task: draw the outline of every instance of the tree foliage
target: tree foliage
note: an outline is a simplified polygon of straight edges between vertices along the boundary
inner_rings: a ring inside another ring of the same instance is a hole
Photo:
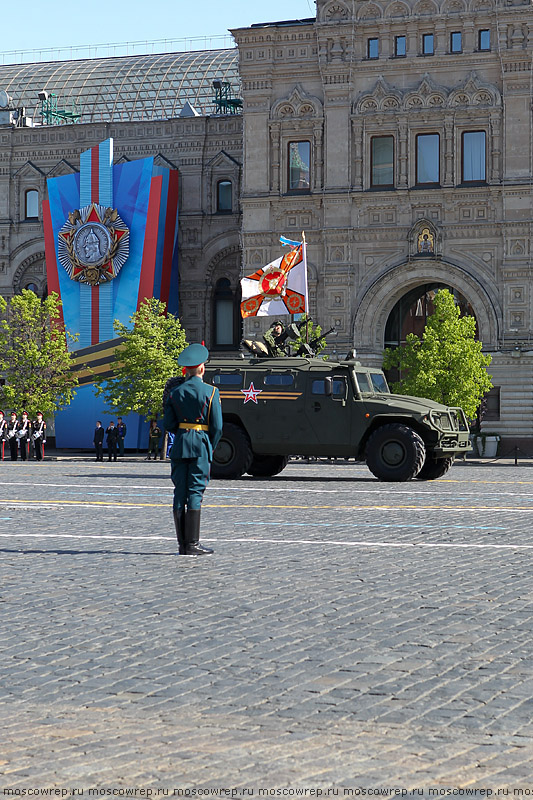
[[[0,387],[0,399],[3,407],[19,411],[26,410],[32,419],[40,410],[46,417],[71,402],[78,381],[71,369],[72,364],[66,340],[74,341],[78,338],[66,332],[61,319],[61,301],[55,292],[42,301],[33,291],[23,290],[21,295],[16,295],[8,301],[0,296],[0,373],[6,384]]]
[[[319,339],[322,333],[322,328],[319,324],[315,324],[309,315],[304,314],[302,317],[300,322],[306,321],[306,325],[302,325],[300,329],[300,333],[299,337],[291,341],[292,352],[296,353],[301,345],[307,343],[313,343],[313,341]],[[316,343],[316,353],[317,357],[321,357],[318,355],[324,350],[327,345],[326,339],[322,339]],[[327,359],[327,356],[322,356],[322,358]]]
[[[130,319],[131,328],[115,320],[114,325],[115,333],[124,340],[117,351],[115,356],[117,360],[113,376],[102,381],[95,382],[96,394],[103,396],[108,406],[122,416],[134,412],[149,418],[156,418],[162,410],[163,390],[168,379],[182,373],[177,361],[178,356],[187,344],[185,333],[178,319],[171,315],[166,316],[166,304],[154,298],[146,298]]]
[[[402,381],[392,385],[393,391],[403,394],[425,397],[447,405],[462,407],[468,417],[473,418],[482,398],[492,386],[491,377],[486,371],[491,362],[491,355],[482,355],[482,343],[475,340],[476,322],[473,316],[461,316],[452,294],[444,288],[436,293],[434,301],[434,313],[428,317],[425,329],[421,339],[414,334],[408,334],[406,344],[396,349],[386,349],[384,356],[384,369],[399,368],[403,374]]]

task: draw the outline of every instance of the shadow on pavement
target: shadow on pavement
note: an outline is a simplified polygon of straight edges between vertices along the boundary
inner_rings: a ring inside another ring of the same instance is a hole
[[[124,551],[120,550],[83,550],[61,549],[40,549],[0,548],[0,553],[5,554],[42,555],[116,555],[147,556],[167,556],[172,557],[177,556],[175,552]]]
[[[252,483],[267,481],[274,483],[307,482],[312,483],[363,483],[368,482],[377,483],[378,479],[374,477],[362,477],[328,476],[285,476],[281,475],[277,476],[264,478],[260,477],[254,477],[246,475],[239,479],[241,482]],[[223,480],[228,480],[212,478],[212,481]]]
[[[323,476],[317,475],[313,476],[283,475],[271,477],[256,477],[245,475],[238,479],[220,478],[212,477],[210,483],[215,484],[220,481],[227,481],[231,483],[237,483],[241,482],[254,484],[260,482],[268,481],[274,483],[306,482],[313,483],[339,483],[346,482],[350,483],[377,482],[377,478],[370,477]],[[130,480],[134,477],[137,480],[154,479],[161,480],[161,478],[170,479],[170,475],[152,474],[142,474],[138,473],[133,476],[131,473],[124,474],[113,471],[110,473],[100,473],[101,477],[109,477],[111,474],[113,478]],[[84,479],[94,479],[95,475],[93,474],[74,474],[70,477]]]

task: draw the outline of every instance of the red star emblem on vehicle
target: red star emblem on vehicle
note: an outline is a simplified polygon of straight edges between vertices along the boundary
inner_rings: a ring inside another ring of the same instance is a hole
[[[263,391],[255,389],[253,382],[251,382],[249,388],[240,390],[244,395],[244,405],[249,401],[253,401],[257,405],[257,396]]]

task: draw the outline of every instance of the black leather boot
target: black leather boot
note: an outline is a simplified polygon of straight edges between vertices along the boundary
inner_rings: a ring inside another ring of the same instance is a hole
[[[213,550],[205,547],[199,543],[200,531],[200,525],[201,509],[188,509],[185,518],[185,555],[196,555],[213,554]]]
[[[173,509],[173,514],[178,545],[178,553],[181,555],[185,555],[186,551],[185,534],[185,508],[181,509]]]

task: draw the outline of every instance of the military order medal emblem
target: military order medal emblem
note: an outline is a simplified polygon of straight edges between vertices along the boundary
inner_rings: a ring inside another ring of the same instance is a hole
[[[71,279],[94,286],[110,281],[117,276],[129,255],[129,230],[116,210],[92,202],[90,205],[69,213],[68,218],[58,234],[58,258]]]

